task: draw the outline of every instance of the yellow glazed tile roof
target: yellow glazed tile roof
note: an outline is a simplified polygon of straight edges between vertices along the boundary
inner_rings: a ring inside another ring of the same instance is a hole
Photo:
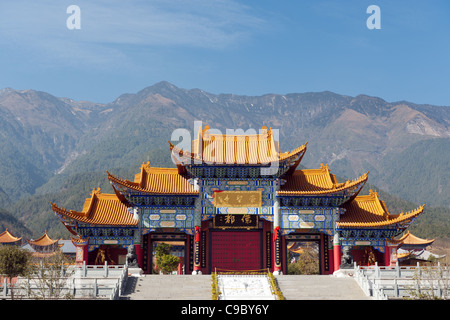
[[[432,240],[427,239],[423,239],[416,236],[415,236],[408,231],[407,233],[403,235],[400,239],[393,239],[389,240],[389,243],[392,244],[403,245],[401,244],[412,245],[419,245],[428,246],[432,244],[435,240],[436,239],[430,239]]]
[[[279,143],[274,140],[272,128],[268,129],[264,126],[259,134],[215,134],[210,132],[209,125],[204,128],[199,130],[197,139],[193,140],[192,145],[192,153],[187,151],[182,151],[169,142],[171,149],[174,154],[181,154],[185,157],[202,162],[212,164],[230,164],[245,165],[268,164],[303,155],[306,150],[306,144],[292,151],[280,153]],[[173,158],[177,162],[177,156]]]
[[[203,161],[213,163],[242,164],[252,164],[269,163],[278,160],[278,153],[274,141],[272,131],[264,127],[262,134],[246,135],[234,135],[212,134],[209,130],[209,126],[206,126],[204,130],[199,130],[199,138],[193,142],[193,149],[195,154],[202,156]]]
[[[40,246],[48,246],[58,242],[60,240],[54,240],[49,237],[46,231],[45,231],[44,235],[43,235],[39,238],[35,240],[27,240],[28,243],[33,245]]]
[[[142,164],[140,173],[136,174],[133,182],[127,180],[123,180],[113,175],[108,172],[108,179],[125,187],[138,191],[155,194],[170,194],[193,195],[197,195],[198,191],[194,189],[194,186],[190,183],[186,177],[178,173],[178,169],[174,168],[159,168],[151,167],[149,162]]]
[[[347,181],[342,183],[338,183],[334,175],[330,173],[328,166],[321,164],[321,169],[313,169],[297,170],[290,176],[286,176],[286,183],[280,187],[280,191],[277,192],[278,195],[300,195],[334,193],[342,191],[356,186],[367,181],[368,177],[368,173],[352,181]]]
[[[86,199],[83,209],[81,212],[63,209],[52,203],[52,208],[55,213],[60,214],[83,223],[101,225],[110,225],[133,226],[137,225],[137,220],[133,219],[133,214],[129,212],[126,205],[121,202],[115,194],[102,194],[99,189],[94,189],[92,193],[92,197]]]
[[[338,227],[378,227],[392,225],[397,223],[406,222],[420,215],[423,211],[424,205],[421,206],[414,210],[408,212],[395,215],[390,215],[383,201],[380,200],[376,191],[370,190],[370,195],[361,195],[356,197],[351,201],[342,206],[346,211],[340,218],[340,221],[337,222]]]
[[[20,241],[22,238],[23,237],[18,238],[14,236],[6,229],[5,231],[0,234],[0,243],[12,243]]]

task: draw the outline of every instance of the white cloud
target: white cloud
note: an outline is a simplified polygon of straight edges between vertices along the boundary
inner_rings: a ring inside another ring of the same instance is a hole
[[[249,8],[239,2],[215,0],[197,0],[185,1],[177,0],[131,1],[101,0],[57,0],[3,0],[0,4],[0,44],[15,45],[23,50],[36,51],[36,55],[50,59],[56,58],[88,61],[105,63],[109,60],[122,59],[126,54],[121,46],[189,47],[218,50],[239,44],[251,37],[264,23],[261,18],[253,16]],[[69,30],[66,26],[66,21],[69,16],[66,11],[71,4],[79,5],[81,12],[81,30]]]
[[[123,2],[112,4],[108,3],[104,5],[93,7],[90,12],[87,6],[86,19],[86,28],[92,31],[91,40],[125,44],[160,45],[184,45],[211,48],[220,48],[231,45],[249,35],[261,21],[247,13],[246,7],[230,1],[224,1],[198,0],[196,1],[153,1],[149,4],[141,2],[133,6],[123,8]]]

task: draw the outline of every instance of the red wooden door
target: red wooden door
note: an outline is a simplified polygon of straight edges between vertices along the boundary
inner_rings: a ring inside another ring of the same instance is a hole
[[[211,234],[211,273],[216,269],[214,268],[232,270],[257,270],[261,268],[261,231],[213,231]]]

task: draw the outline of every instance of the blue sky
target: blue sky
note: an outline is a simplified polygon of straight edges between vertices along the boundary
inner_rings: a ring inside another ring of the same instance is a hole
[[[388,101],[407,100],[411,102],[450,105],[450,2],[446,0],[398,0],[392,1],[366,0],[247,0],[243,1],[191,0],[121,0],[1,0],[0,5],[0,88],[31,89],[45,91],[57,96],[104,103],[111,102],[123,93],[133,93],[160,81],[168,81],[181,88],[199,88],[212,93],[231,93],[249,95],[319,91],[330,91],[347,95],[367,94],[380,97]],[[381,30],[369,30],[365,24],[371,14],[365,12],[370,5],[378,5],[381,11]],[[66,12],[70,4],[80,7],[80,29],[67,29],[66,21],[71,15]]]

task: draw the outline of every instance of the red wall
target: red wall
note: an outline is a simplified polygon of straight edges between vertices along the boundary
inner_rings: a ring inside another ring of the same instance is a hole
[[[357,262],[358,265],[365,266],[369,265],[369,253],[372,252],[375,259],[375,261],[377,261],[379,265],[384,265],[385,255],[377,250],[376,250],[371,247],[366,246],[362,246],[360,247],[355,247],[352,249],[353,259],[354,262]],[[375,263],[371,263],[372,266]]]
[[[126,255],[127,253],[127,249],[116,245],[101,245],[100,247],[90,252],[89,253],[88,262],[86,262],[90,265],[94,265],[99,250],[104,249],[107,254],[108,254],[111,261],[108,261],[108,264],[113,265],[118,263],[118,256],[121,255]]]

